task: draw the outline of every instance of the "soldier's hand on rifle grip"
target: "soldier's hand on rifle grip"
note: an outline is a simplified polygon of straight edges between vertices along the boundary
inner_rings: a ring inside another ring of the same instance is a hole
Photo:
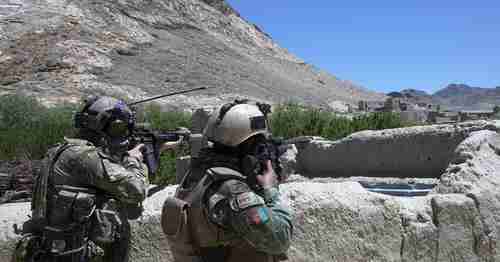
[[[132,149],[128,151],[127,152],[130,157],[133,157],[139,160],[139,162],[142,162],[144,158],[142,151],[143,151],[145,145],[141,143],[137,145]]]
[[[270,160],[265,161],[265,169],[262,175],[256,175],[257,183],[262,186],[263,189],[273,187],[276,183],[276,175],[273,168]]]

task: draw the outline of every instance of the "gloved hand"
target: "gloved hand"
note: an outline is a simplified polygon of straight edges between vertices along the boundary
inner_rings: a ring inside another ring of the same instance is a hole
[[[179,146],[187,139],[189,139],[189,137],[191,134],[190,130],[188,128],[182,127],[177,127],[175,130],[175,134],[176,132],[179,136],[179,139],[176,141],[168,141],[162,144],[160,148],[160,152],[163,152],[167,150],[175,149]]]
[[[262,175],[256,175],[257,183],[264,189],[273,187],[276,183],[276,175],[273,168],[270,160],[266,160],[264,167],[264,171]]]
[[[175,132],[186,136],[186,135],[190,135],[191,133],[191,132],[188,128],[184,127],[177,127],[175,130]]]
[[[178,137],[180,138],[176,141],[168,141],[162,144],[160,148],[160,152],[163,152],[167,150],[174,149],[181,145],[183,141],[183,137],[181,136]]]
[[[141,144],[136,145],[134,148],[128,151],[127,152],[128,156],[135,158],[140,162],[144,161],[143,160],[143,155],[142,151],[144,147],[144,144],[141,143]]]

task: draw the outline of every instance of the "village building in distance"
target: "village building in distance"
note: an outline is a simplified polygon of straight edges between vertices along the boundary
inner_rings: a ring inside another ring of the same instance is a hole
[[[389,97],[384,102],[376,101],[359,101],[358,106],[358,111],[367,113],[372,112],[389,112],[398,113],[403,121],[408,123],[431,124],[453,123],[473,120],[490,119],[500,119],[500,106],[495,106],[494,110],[469,110],[455,111],[441,110],[440,105],[421,102],[414,102],[403,96],[387,94]]]

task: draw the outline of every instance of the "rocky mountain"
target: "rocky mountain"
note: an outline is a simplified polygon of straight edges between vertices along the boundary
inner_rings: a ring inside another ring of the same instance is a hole
[[[424,91],[413,89],[405,89],[400,92],[408,101],[409,101],[416,104],[421,103],[432,104],[436,103],[436,102],[433,97],[426,92]]]
[[[2,0],[0,11],[0,95],[16,92],[30,96],[37,96],[46,104],[77,101],[89,94],[105,94],[114,95],[132,100],[163,93],[201,86],[210,86],[215,88],[201,93],[182,95],[162,100],[164,104],[181,108],[191,108],[219,103],[242,95],[272,102],[293,101],[327,107],[337,101],[357,104],[357,100],[382,100],[384,95],[367,90],[348,81],[341,80],[306,63],[275,43],[272,38],[257,26],[245,20],[224,0],[44,0]]]
[[[399,92],[392,92],[386,95],[391,96],[400,96],[414,103],[418,103],[437,104],[441,105],[443,109],[453,110],[457,111],[462,110],[492,110],[495,105],[500,105],[500,86],[495,88],[485,88],[473,87],[463,84],[451,84],[446,87],[438,91],[431,95],[424,91],[413,89],[405,89]]]
[[[473,87],[463,84],[450,84],[445,88],[440,90],[433,94],[433,98],[447,108],[458,110],[458,109],[477,110],[491,110],[496,105],[500,105],[500,87],[492,88],[487,88]]]

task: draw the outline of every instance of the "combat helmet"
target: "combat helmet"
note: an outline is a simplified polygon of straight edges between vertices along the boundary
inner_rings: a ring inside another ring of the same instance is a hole
[[[135,121],[135,117],[133,112],[124,101],[111,97],[103,96],[101,97],[93,97],[86,100],[82,110],[75,115],[74,122],[76,128],[90,130],[102,136],[109,138],[124,138],[129,136],[130,132],[134,127]]]
[[[208,141],[230,147],[236,147],[249,138],[259,134],[267,136],[269,134],[269,130],[267,120],[267,115],[270,111],[270,106],[266,104],[259,104],[261,103],[252,104],[245,100],[236,100],[235,102],[226,104],[215,110],[210,117],[204,130],[204,139]]]

